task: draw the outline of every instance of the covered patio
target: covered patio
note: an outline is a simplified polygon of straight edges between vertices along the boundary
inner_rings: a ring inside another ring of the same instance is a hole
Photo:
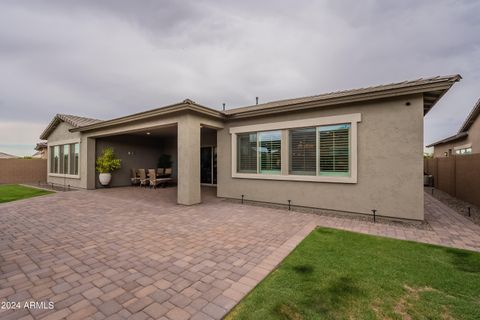
[[[180,115],[175,115],[159,118],[152,118],[151,121],[134,122],[130,119],[128,123],[120,126],[113,125],[99,130],[89,130],[85,132],[89,149],[95,152],[88,152],[87,167],[87,189],[94,189],[103,188],[98,180],[98,175],[95,171],[94,161],[106,147],[112,147],[116,155],[122,162],[122,168],[112,173],[111,187],[121,187],[131,185],[132,170],[143,169],[148,173],[148,169],[171,168],[171,181],[168,182],[167,187],[175,187],[177,204],[190,205],[200,203],[202,199],[201,185],[216,186],[216,159],[217,131],[223,127],[223,123],[214,119],[202,115],[190,113]],[[169,164],[164,164],[166,159]]]

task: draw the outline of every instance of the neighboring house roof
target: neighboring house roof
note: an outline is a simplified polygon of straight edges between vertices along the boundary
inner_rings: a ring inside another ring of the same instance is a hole
[[[56,114],[50,123],[40,136],[40,139],[46,140],[50,134],[57,126],[62,121],[67,123],[71,125],[76,128],[89,125],[100,122],[103,120],[96,119],[77,116],[64,114]]]
[[[357,89],[336,92],[300,98],[275,101],[261,104],[221,111],[203,106],[188,99],[178,103],[130,115],[105,121],[64,115],[57,115],[41,136],[45,140],[56,125],[55,119],[66,121],[74,126],[70,131],[77,132],[93,130],[122,124],[157,116],[164,115],[185,110],[193,111],[223,120],[257,116],[262,115],[283,112],[296,111],[305,109],[332,106],[350,103],[421,93],[424,97],[424,115],[428,112],[439,99],[450,89],[453,84],[461,79],[461,75],[441,76],[415,80]],[[71,123],[72,118],[85,119],[84,123]],[[68,121],[62,118],[68,116]]]
[[[449,137],[443,139],[429,145],[426,147],[431,147],[437,145],[455,141],[464,139],[465,138],[468,136],[468,132],[461,132]]]
[[[38,151],[42,151],[40,150],[47,148],[47,142],[39,142],[41,143],[37,143],[35,148],[34,149]]]
[[[451,136],[435,142],[427,146],[427,147],[431,147],[437,145],[455,141],[463,139],[467,137],[468,135],[468,131],[473,123],[474,123],[480,114],[480,100],[479,98],[473,108],[460,128],[457,134]]]
[[[2,152],[0,152],[0,159],[11,159],[20,158],[20,157],[13,155]]]
[[[480,99],[478,99],[474,107],[471,111],[466,119],[462,125],[459,131],[459,133],[462,132],[467,132],[471,126],[473,124],[480,114]]]
[[[43,153],[40,151],[35,152],[32,156],[32,158],[41,158],[43,157]]]

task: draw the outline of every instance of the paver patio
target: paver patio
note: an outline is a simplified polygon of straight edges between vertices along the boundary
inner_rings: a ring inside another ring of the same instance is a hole
[[[329,217],[283,210],[236,204],[213,197],[213,190],[204,190],[204,204],[188,207],[175,205],[175,188],[152,190],[133,188],[113,188],[91,191],[67,192],[0,205],[0,301],[55,301],[55,310],[0,310],[0,319],[63,319],[162,319],[219,319],[265,276],[317,225],[470,249],[480,251],[480,228],[430,196],[426,194],[426,217],[433,230],[424,230],[394,225],[377,224],[340,217]]]

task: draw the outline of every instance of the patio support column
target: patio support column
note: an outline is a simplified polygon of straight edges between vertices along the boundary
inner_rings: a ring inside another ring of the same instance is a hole
[[[201,135],[200,126],[200,121],[193,114],[186,114],[178,121],[177,134],[177,148],[178,176],[177,199],[177,203],[185,205],[191,205],[201,203],[200,170],[200,139]]]
[[[96,175],[95,167],[96,151],[96,138],[85,138],[81,140],[80,153],[80,173],[84,179],[86,184],[84,187],[87,189],[95,189]]]

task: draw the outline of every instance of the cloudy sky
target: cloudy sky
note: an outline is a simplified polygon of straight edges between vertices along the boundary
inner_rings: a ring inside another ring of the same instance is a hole
[[[480,94],[480,1],[405,0],[329,1],[238,1],[84,0],[80,1],[2,0],[0,6],[0,151],[21,155],[29,155],[41,132],[56,113],[66,113],[102,119],[106,119],[141,111],[189,98],[204,105],[217,108],[224,102],[230,107],[252,104],[258,95],[261,102],[432,76],[459,73],[464,77],[425,118],[425,143],[429,143],[456,132]]]

